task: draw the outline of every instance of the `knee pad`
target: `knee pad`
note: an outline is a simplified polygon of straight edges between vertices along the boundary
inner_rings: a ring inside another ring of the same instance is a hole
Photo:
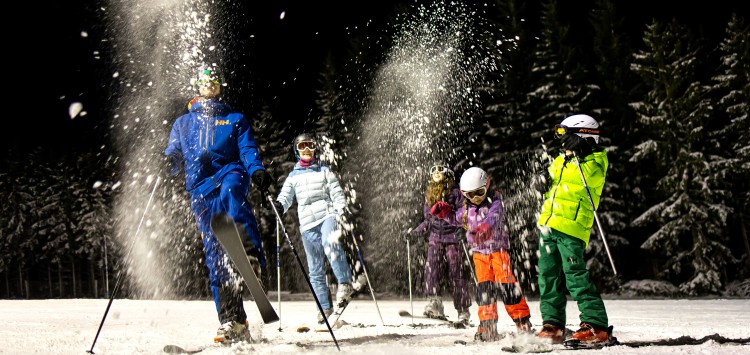
[[[505,305],[513,305],[517,304],[522,301],[523,296],[521,292],[514,283],[500,283],[497,287],[497,291],[499,294],[497,298],[501,299]]]
[[[497,299],[495,286],[494,282],[490,281],[480,282],[477,286],[476,301],[479,306],[488,305],[494,303]]]

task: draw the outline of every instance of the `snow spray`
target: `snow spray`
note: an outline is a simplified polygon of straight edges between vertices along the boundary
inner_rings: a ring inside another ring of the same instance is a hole
[[[111,84],[118,93],[112,103],[111,133],[118,156],[120,192],[115,195],[116,239],[120,245],[129,245],[141,210],[148,196],[147,189],[156,176],[164,176],[164,151],[173,119],[185,111],[186,103],[196,93],[189,83],[199,67],[219,60],[222,47],[212,21],[216,6],[206,1],[151,1],[140,0],[133,2],[111,2],[110,6],[99,9],[107,24],[106,30],[112,43],[113,71]],[[166,179],[156,196],[153,208],[149,211],[140,239],[136,242],[129,257],[120,259],[118,271],[127,275],[127,289],[131,298],[169,298],[206,289],[201,280],[194,285],[189,284],[205,278],[185,276],[205,273],[205,266],[195,261],[203,259],[202,247],[185,191],[183,178]]]
[[[470,165],[472,160],[464,156],[463,146],[469,141],[468,133],[475,122],[475,116],[481,109],[479,105],[480,90],[486,73],[494,69],[494,61],[482,47],[481,33],[489,28],[482,23],[481,14],[463,4],[438,2],[428,6],[423,5],[399,17],[392,48],[388,51],[385,61],[376,74],[361,123],[360,136],[354,151],[360,162],[359,193],[364,215],[363,232],[373,269],[380,277],[406,279],[401,233],[421,222],[424,199],[424,185],[429,177],[429,167],[436,160],[447,161],[455,165],[461,160]],[[407,284],[400,282],[405,292]]]

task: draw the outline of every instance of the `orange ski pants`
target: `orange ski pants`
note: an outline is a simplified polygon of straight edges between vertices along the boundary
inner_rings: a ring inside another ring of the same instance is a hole
[[[518,323],[530,317],[530,310],[513,274],[509,255],[504,249],[487,254],[474,253],[473,257],[478,285],[477,286],[477,302],[479,306],[478,315],[481,323],[485,324],[489,322],[496,323],[498,318],[497,303],[498,299],[503,301],[507,313],[514,322]]]

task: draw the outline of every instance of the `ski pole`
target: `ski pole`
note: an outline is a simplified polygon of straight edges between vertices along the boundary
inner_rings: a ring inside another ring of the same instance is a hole
[[[360,249],[356,240],[356,236],[352,233],[352,238],[354,242],[355,247],[357,250],[358,256],[367,280],[368,286],[380,318],[381,320],[381,325],[385,326],[374,292],[372,285],[369,278],[368,274]]]
[[[605,235],[603,230],[597,213],[596,208],[587,183],[580,164],[578,157],[575,152],[573,152],[580,175],[585,189],[588,196],[589,200],[597,225],[600,234],[604,245],[615,276],[617,276],[617,271],[614,263],[606,240]]]
[[[478,286],[478,282],[475,271],[474,272],[473,264],[472,260],[468,252],[468,250],[464,241],[462,239],[461,242],[465,255],[467,259],[472,276],[476,286]]]
[[[299,256],[291,240],[282,223],[281,217],[274,204],[271,196],[267,196],[267,198],[270,203],[270,205],[273,210],[278,223],[294,255],[299,266],[302,271],[305,278],[308,286],[316,302],[317,306],[323,317],[325,321],[326,325],[337,348],[340,351],[339,345],[336,339],[332,328],[316,294]]]
[[[406,241],[407,251],[407,260],[408,272],[409,294],[410,305],[411,309],[412,325],[414,325],[414,312],[412,292],[412,273],[411,269],[410,248],[410,240],[407,234],[405,237]]]
[[[122,273],[120,273],[117,278],[114,289],[111,294],[109,300],[95,337],[90,349],[86,351],[91,354],[94,354],[93,350],[102,329],[107,316],[112,304],[121,284]],[[158,184],[161,179],[158,175],[153,187],[138,226],[129,246],[125,260],[128,260],[132,251],[135,242],[141,229],[146,214],[151,203]]]
[[[279,317],[281,314],[281,283],[280,260],[280,236],[279,221],[277,221],[276,226],[276,237],[277,246],[276,244],[277,264],[277,289],[278,305]],[[282,332],[281,322],[279,322],[279,326],[278,330]]]

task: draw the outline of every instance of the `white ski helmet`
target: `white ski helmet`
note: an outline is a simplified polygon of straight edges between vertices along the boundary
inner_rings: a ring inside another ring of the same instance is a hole
[[[600,131],[598,122],[590,116],[583,114],[577,114],[565,118],[558,126],[555,133],[560,134],[560,129],[562,129],[564,133],[573,133],[584,139],[591,138],[598,144]]]
[[[462,175],[460,179],[460,190],[464,192],[469,192],[477,190],[481,188],[489,188],[489,176],[485,171],[478,167],[471,167],[465,171]]]

